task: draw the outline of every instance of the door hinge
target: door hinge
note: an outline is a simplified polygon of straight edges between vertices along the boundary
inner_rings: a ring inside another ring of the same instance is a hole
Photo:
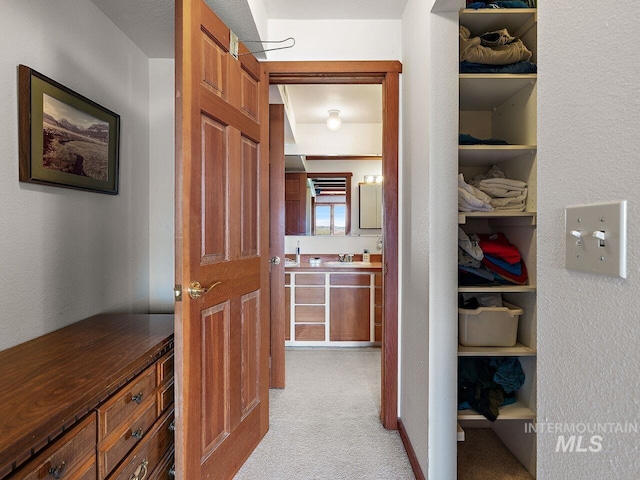
[[[174,295],[175,301],[182,301],[182,287],[180,284],[176,284],[174,287]]]

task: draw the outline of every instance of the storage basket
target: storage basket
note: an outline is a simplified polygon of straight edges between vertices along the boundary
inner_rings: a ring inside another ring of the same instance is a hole
[[[459,332],[459,341],[462,346],[492,347],[511,347],[516,344],[519,316],[523,314],[523,310],[519,307],[503,301],[503,307],[480,307],[476,309],[458,309]]]

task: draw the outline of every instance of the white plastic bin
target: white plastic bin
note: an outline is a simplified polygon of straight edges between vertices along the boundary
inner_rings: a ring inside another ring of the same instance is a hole
[[[519,316],[523,314],[523,309],[503,301],[503,307],[480,307],[476,309],[458,309],[459,331],[459,341],[462,346],[492,347],[511,347],[516,344]]]

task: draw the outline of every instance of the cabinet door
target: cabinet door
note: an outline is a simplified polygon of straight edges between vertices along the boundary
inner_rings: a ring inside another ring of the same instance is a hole
[[[330,316],[331,320],[330,325],[330,341],[370,341],[370,288],[331,287],[330,296]]]
[[[306,201],[307,199],[307,178],[305,173],[287,173],[285,176],[285,235],[306,235],[307,213]]]

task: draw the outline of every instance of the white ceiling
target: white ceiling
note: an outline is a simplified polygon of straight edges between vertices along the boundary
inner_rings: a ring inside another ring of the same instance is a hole
[[[382,123],[382,92],[381,85],[287,85],[286,87],[289,99],[289,103],[294,112],[297,123],[325,123],[329,109],[339,109],[343,123]]]

